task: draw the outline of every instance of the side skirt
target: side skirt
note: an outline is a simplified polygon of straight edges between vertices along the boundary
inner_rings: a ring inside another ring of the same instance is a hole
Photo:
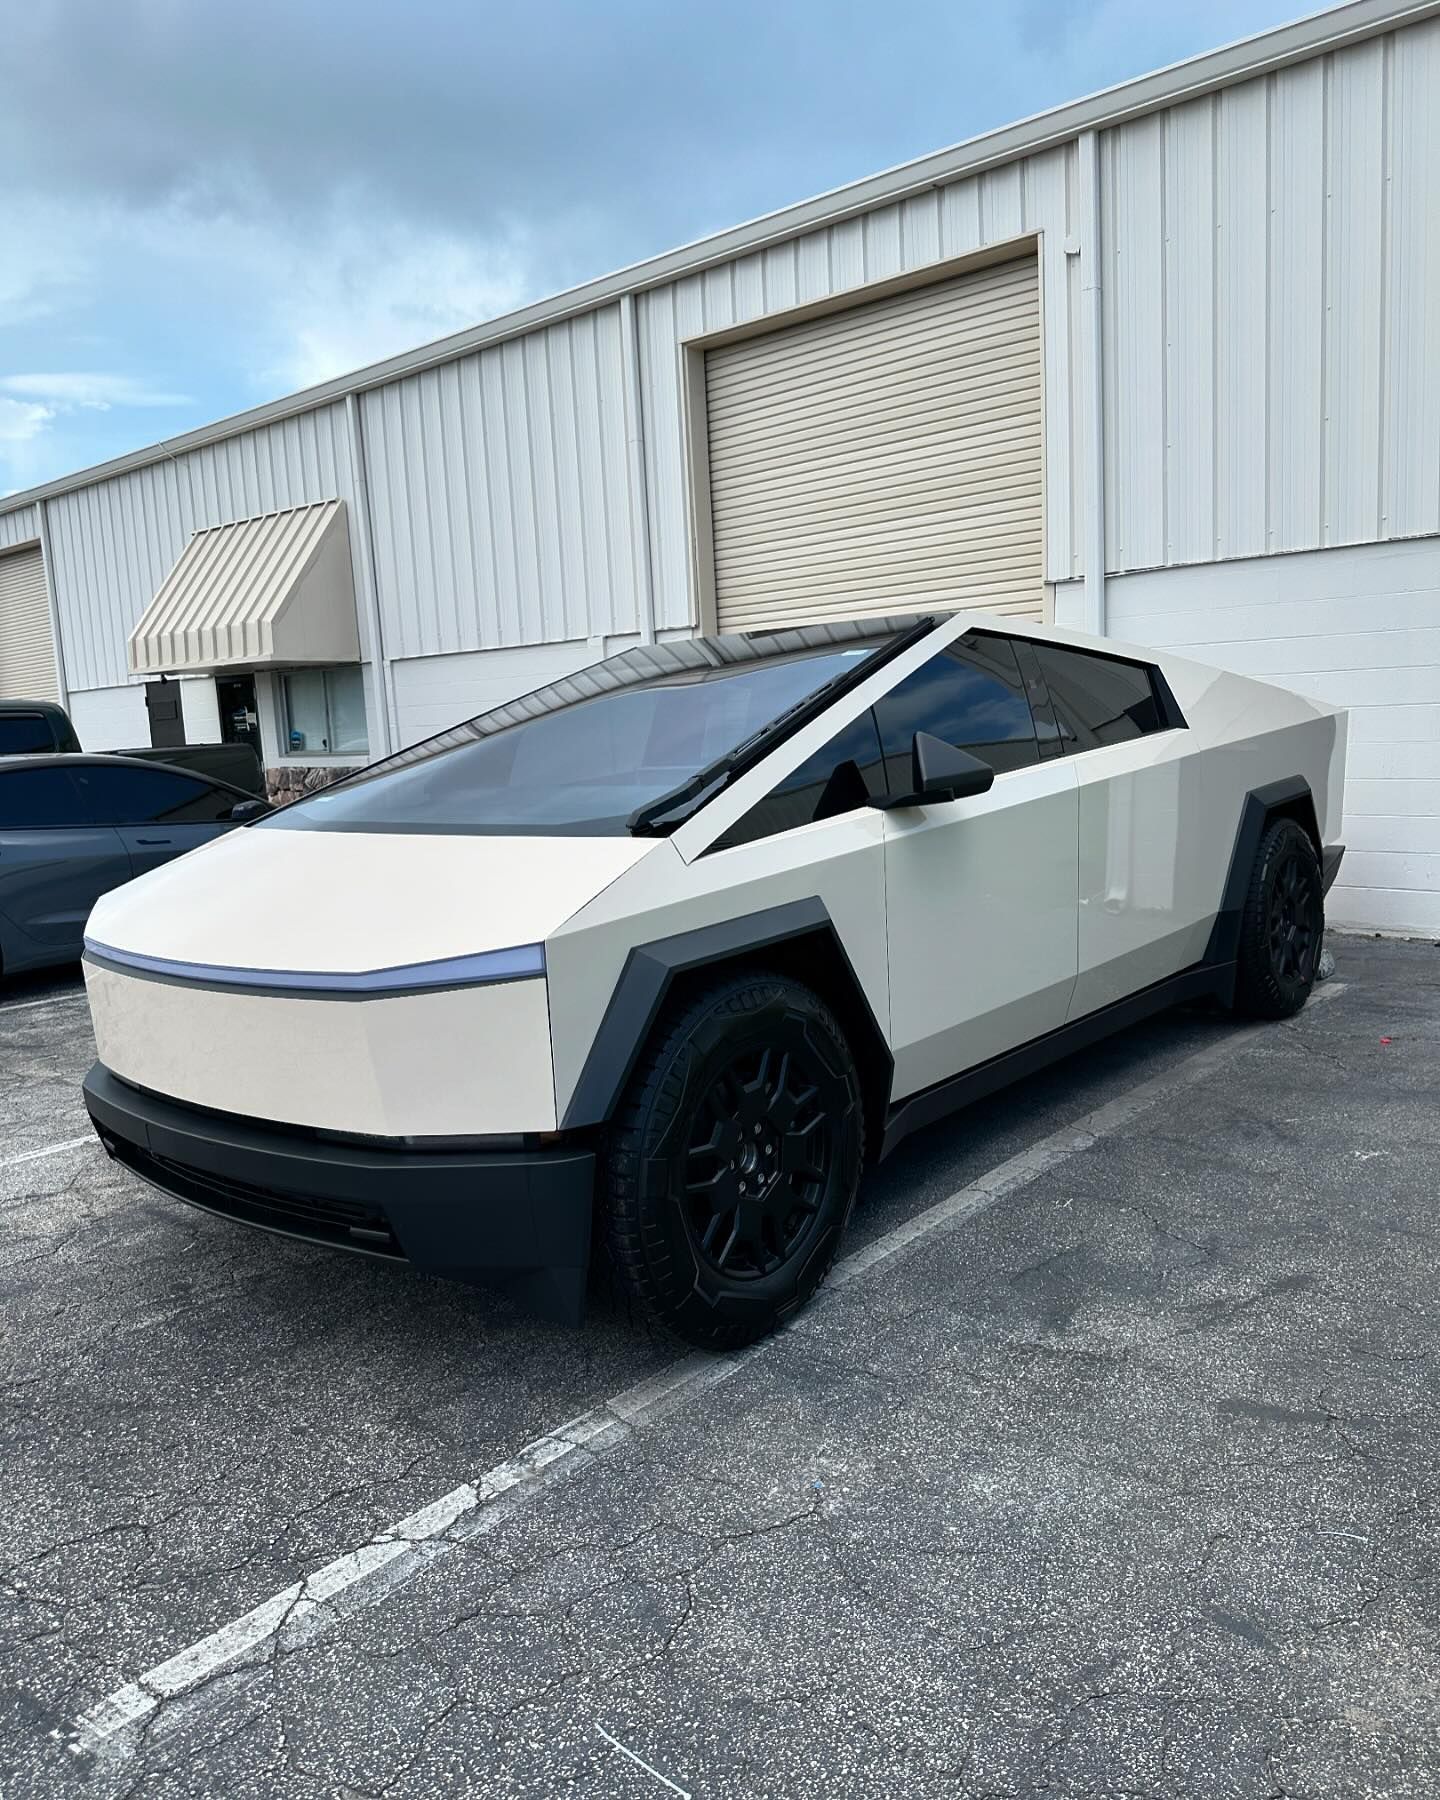
[[[1227,999],[1233,990],[1234,964],[1201,964],[1131,995],[897,1103],[889,1110],[877,1160],[884,1160],[907,1136],[1021,1079],[1173,1006],[1202,998]]]

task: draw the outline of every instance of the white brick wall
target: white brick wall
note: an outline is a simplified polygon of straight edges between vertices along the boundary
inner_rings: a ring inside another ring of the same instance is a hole
[[[1335,924],[1440,937],[1440,539],[1428,538],[1132,574],[1106,581],[1108,629],[1112,636],[1179,652],[1258,678],[1275,681],[1351,710],[1344,827],[1348,853],[1328,910]],[[1078,623],[1076,586],[1057,590],[1056,622]]]

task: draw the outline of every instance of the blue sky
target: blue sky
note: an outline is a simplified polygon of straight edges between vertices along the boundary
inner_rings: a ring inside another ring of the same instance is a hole
[[[726,0],[726,5],[628,0],[493,5],[454,0],[334,0],[29,0],[10,14],[0,75],[0,493],[31,485],[400,351],[639,258],[1294,16],[1294,0],[1028,0],[977,6],[965,0]]]

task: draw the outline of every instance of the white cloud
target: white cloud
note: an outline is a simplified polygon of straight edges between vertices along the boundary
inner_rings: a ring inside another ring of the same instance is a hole
[[[0,393],[47,403],[55,409],[74,407],[108,410],[114,407],[182,407],[192,404],[189,396],[152,388],[142,381],[122,374],[85,372],[19,374],[0,377]]]
[[[0,396],[0,444],[15,445],[28,443],[38,436],[54,416],[53,408],[31,402],[23,402]]]
[[[446,232],[337,225],[318,243],[300,249],[288,242],[269,243],[255,260],[276,270],[266,308],[274,355],[257,385],[285,390],[310,386],[481,322],[523,304],[535,291],[523,245],[517,237],[500,242],[468,241]]]
[[[67,468],[80,467],[226,412],[324,381],[493,317],[534,297],[538,284],[524,232],[472,236],[382,216],[363,196],[348,190],[307,233],[287,222],[223,214],[200,217],[177,205],[141,212],[55,202],[43,232],[71,272],[75,309],[29,333],[28,347],[39,368],[24,368],[20,338],[13,335],[0,370],[0,486],[26,485]],[[134,374],[103,367],[121,341]],[[90,366],[57,368],[66,349]],[[17,243],[24,262],[33,235]]]
[[[0,239],[7,251],[0,255],[0,326],[11,327],[46,319],[71,301],[85,273],[87,259],[79,246],[64,241],[54,230],[50,207],[42,202],[33,204],[8,193],[0,201]]]

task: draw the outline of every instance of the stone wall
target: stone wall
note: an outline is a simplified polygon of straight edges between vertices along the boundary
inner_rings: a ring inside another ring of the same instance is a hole
[[[320,767],[285,766],[265,768],[266,797],[274,804],[284,804],[325,787],[351,771],[344,767]]]

